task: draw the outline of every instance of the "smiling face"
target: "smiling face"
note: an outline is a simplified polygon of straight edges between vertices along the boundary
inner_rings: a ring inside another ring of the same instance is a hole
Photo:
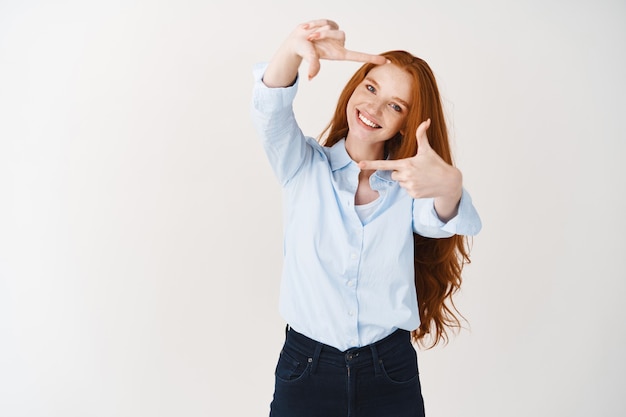
[[[412,78],[406,71],[393,64],[385,64],[373,68],[356,88],[350,97],[346,109],[349,132],[346,137],[346,148],[353,160],[357,161],[363,159],[384,159],[384,142],[393,137],[403,128],[411,103],[412,91]]]

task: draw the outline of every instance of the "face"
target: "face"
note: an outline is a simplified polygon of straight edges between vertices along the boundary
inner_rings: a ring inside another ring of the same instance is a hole
[[[360,154],[373,152],[382,153],[384,148],[384,142],[394,136],[403,126],[406,119],[411,102],[412,79],[408,73],[393,64],[387,64],[374,67],[357,87],[350,98],[347,105],[347,117],[349,130],[346,140],[346,147],[358,150]]]

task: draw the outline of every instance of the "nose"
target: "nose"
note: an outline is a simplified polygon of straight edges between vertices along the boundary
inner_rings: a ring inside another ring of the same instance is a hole
[[[381,114],[383,109],[385,105],[383,101],[378,99],[374,99],[370,104],[370,109],[369,109],[372,113],[373,115],[377,116]]]

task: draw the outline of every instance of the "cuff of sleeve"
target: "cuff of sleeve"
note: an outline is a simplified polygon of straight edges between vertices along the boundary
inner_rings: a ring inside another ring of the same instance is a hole
[[[266,61],[254,65],[253,69],[253,73],[255,84],[253,94],[253,104],[254,108],[261,109],[265,112],[270,112],[286,108],[291,106],[296,95],[298,86],[299,77],[297,77],[293,85],[288,87],[272,88],[266,86],[263,82],[263,76],[268,65]]]
[[[449,237],[454,234],[443,230],[445,223],[440,220],[434,208],[434,198],[425,198],[423,199],[413,199],[413,213],[414,217],[413,222],[413,231],[425,237],[434,238],[440,238]]]
[[[455,235],[463,235],[472,236],[477,234],[481,228],[481,221],[476,210],[473,205],[470,195],[463,189],[462,195],[459,204],[457,215],[445,223],[439,218],[434,207],[434,198],[414,200],[414,231],[423,236],[433,238],[443,238]]]

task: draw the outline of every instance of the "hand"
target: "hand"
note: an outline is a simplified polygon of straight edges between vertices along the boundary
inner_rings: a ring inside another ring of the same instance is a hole
[[[331,20],[321,19],[302,24],[295,30],[302,32],[302,36],[305,37],[307,42],[301,44],[302,48],[299,55],[304,59],[309,62],[308,77],[310,80],[319,73],[320,67],[320,59],[335,60],[343,60],[377,64],[382,65],[388,61],[382,56],[352,51],[345,48],[345,33],[339,29],[338,24]]]
[[[292,85],[298,72],[299,67],[303,59],[309,63],[308,74],[309,80],[316,76],[320,69],[320,59],[337,60],[345,60],[361,62],[369,62],[382,65],[388,61],[382,56],[356,52],[345,49],[345,33],[339,29],[338,24],[330,20],[322,19],[312,21],[298,25],[295,29],[283,43],[270,62],[264,74],[263,81],[269,87],[283,87]]]
[[[416,132],[417,142],[417,154],[409,158],[394,160],[361,161],[358,166],[363,170],[393,170],[391,178],[400,184],[412,198],[435,198],[435,208],[441,220],[447,220],[455,215],[462,192],[462,174],[458,169],[445,162],[430,146],[426,132],[430,125],[430,118],[420,124]]]

